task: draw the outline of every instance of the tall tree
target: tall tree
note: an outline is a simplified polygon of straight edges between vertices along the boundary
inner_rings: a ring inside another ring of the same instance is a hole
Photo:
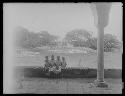
[[[29,35],[29,31],[25,28],[21,27],[17,27],[16,29],[15,27],[14,36],[15,41],[14,39],[15,42],[14,42],[16,46],[23,47],[25,46],[28,40]]]
[[[65,41],[66,41],[71,44],[75,46],[80,46],[84,45],[86,41],[90,38],[91,38],[92,34],[88,31],[80,29],[75,29],[77,30],[73,30],[67,33],[65,37]]]
[[[120,49],[122,47],[122,43],[118,40],[116,36],[111,34],[105,34],[104,37],[104,51],[113,51],[111,50],[115,48],[116,49]]]
[[[56,41],[58,38],[58,36],[52,35],[47,32],[48,31],[42,31],[38,33],[41,40],[43,46],[51,45],[56,43]]]

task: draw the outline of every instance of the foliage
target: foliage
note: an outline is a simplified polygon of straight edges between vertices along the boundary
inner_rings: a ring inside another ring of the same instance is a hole
[[[104,39],[104,51],[109,52],[109,51],[113,51],[115,49],[120,49],[122,45],[122,43],[116,38],[117,37],[111,34],[105,34]]]
[[[110,52],[115,50],[116,49],[120,49],[122,45],[122,43],[116,38],[117,37],[111,34],[105,34],[104,37],[104,52]],[[97,48],[97,38],[91,37],[93,38],[88,39],[87,42],[88,43],[88,47],[93,49],[96,50]]]
[[[86,47],[91,48],[95,50],[97,50],[97,39],[96,37],[92,37],[92,34],[90,32],[83,30],[74,30],[69,32],[68,32],[65,37],[65,40],[69,43],[73,45],[75,47]],[[105,34],[104,37],[104,52],[110,52],[115,50],[116,49],[120,49],[122,47],[122,43],[116,38],[117,37],[111,34]]]
[[[59,38],[57,36],[49,34],[47,31],[43,31],[39,33],[38,32],[40,39],[41,37],[42,46],[55,46],[56,44],[56,40]]]
[[[97,38],[93,37],[89,39],[88,39],[86,43],[87,43],[88,46],[86,46],[95,50],[97,50]]]
[[[28,42],[27,43],[29,35],[29,34],[28,30],[22,27],[17,27],[14,32],[15,32],[15,38],[14,36],[15,40],[15,45],[21,47],[26,47],[26,46]]]
[[[54,47],[58,45],[58,37],[54,35],[49,34],[47,31],[42,31],[37,33],[33,32],[29,32],[26,28],[21,27],[17,27],[15,31],[15,38],[16,38],[15,42],[16,46],[17,46],[25,48],[33,48],[37,47],[46,46]],[[65,41],[63,45],[67,45],[67,43],[68,43],[74,46],[75,47],[84,47],[93,48],[91,49],[97,50],[97,38],[93,37],[92,36],[92,35],[89,31],[78,29],[77,30],[73,30],[67,33],[64,39],[63,40]],[[116,38],[117,37],[111,34],[105,34],[104,37],[104,51],[106,52],[110,52],[114,50],[115,49],[120,49],[122,46],[122,42],[121,42]]]
[[[71,44],[75,47],[82,46],[86,46],[86,42],[90,37],[91,39],[92,34],[89,34],[91,33],[85,30],[77,29],[78,30],[73,30],[67,33],[65,37],[65,41],[66,41]]]
[[[15,39],[15,45],[20,47],[27,48],[33,48],[38,47],[45,46],[49,45],[48,46],[52,45],[52,46],[56,45],[55,41],[59,38],[58,37],[50,34],[46,31],[44,31],[37,33],[33,32],[29,32],[26,28],[21,27],[17,27],[15,31],[15,37],[16,41]]]

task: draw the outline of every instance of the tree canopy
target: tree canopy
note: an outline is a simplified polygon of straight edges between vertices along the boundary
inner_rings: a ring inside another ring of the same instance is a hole
[[[44,46],[55,44],[54,42],[58,39],[58,37],[54,35],[49,34],[47,31],[42,31],[37,33],[33,32],[29,32],[26,28],[21,27],[17,27],[15,31],[15,40],[16,38],[15,43],[16,45],[21,47],[28,48],[32,48]]]
[[[89,32],[85,30],[79,29],[75,29],[77,30],[73,30],[67,33],[65,37],[65,41],[66,41],[71,44],[75,46],[84,46],[85,43],[83,42],[86,42],[90,37],[91,39],[92,34]]]
[[[58,36],[56,36],[51,34],[50,35],[48,31],[35,32],[31,32],[25,28],[21,27],[17,27],[15,30],[15,45],[23,48],[32,48],[44,46],[48,46],[53,47],[54,45],[54,47],[58,45]],[[74,46],[75,47],[87,47],[92,49],[97,50],[97,38],[92,36],[92,32],[80,29],[75,29],[77,30],[73,30],[69,32],[65,35],[65,37],[62,42],[65,41],[64,43],[66,43],[63,45],[67,45],[68,43]],[[122,46],[122,42],[121,42],[116,38],[117,37],[111,34],[105,34],[104,37],[104,51],[106,52],[110,52],[115,49],[120,49]]]

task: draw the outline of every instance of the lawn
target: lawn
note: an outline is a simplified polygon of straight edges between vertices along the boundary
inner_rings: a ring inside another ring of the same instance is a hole
[[[78,68],[84,67],[93,68],[97,68],[97,55],[96,51],[86,49],[74,48],[75,49],[71,48],[63,49],[59,48],[55,50],[54,49],[50,49],[52,50],[45,48],[47,49],[26,49],[28,50],[24,49],[18,50],[17,54],[16,55],[16,61],[15,65],[18,66],[43,66],[44,64],[45,56],[49,56],[50,57],[53,53],[55,57],[55,59],[57,55],[62,56],[66,58],[67,66],[68,67],[80,67]],[[104,55],[104,59],[105,69],[122,69],[122,52],[105,52]],[[79,53],[78,51],[79,49]]]
[[[22,94],[20,93],[33,94],[121,94],[122,92],[122,83],[121,79],[105,79],[106,83],[107,82],[109,86],[108,88],[99,88],[91,86],[91,82],[92,84],[96,78],[88,79],[90,78],[78,79],[53,79],[37,78],[23,78],[21,81],[17,80],[16,80],[14,84],[15,84],[13,93]]]

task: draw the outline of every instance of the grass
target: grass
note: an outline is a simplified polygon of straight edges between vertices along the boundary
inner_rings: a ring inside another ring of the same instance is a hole
[[[91,52],[87,54],[81,53],[68,53],[69,52],[67,51],[67,53],[57,53],[52,51],[47,51],[50,49],[43,50],[45,49],[30,49],[24,50],[24,48],[22,52],[21,50],[20,53],[23,52],[23,53],[32,52],[32,54],[19,54],[19,51],[16,58],[16,62],[15,65],[18,66],[43,66],[44,64],[45,56],[49,56],[49,59],[52,54],[54,54],[56,56],[62,56],[66,58],[67,66],[68,67],[76,67],[81,68],[85,67],[92,68],[97,68],[97,55],[95,51],[91,51]],[[104,55],[104,59],[105,69],[122,69],[122,52],[106,52]],[[65,49],[63,50],[71,50],[71,48],[67,48],[69,49]],[[83,49],[77,48],[80,50],[85,50],[87,49]],[[61,48],[57,50],[62,50]],[[33,54],[34,53],[36,54]]]
[[[90,83],[93,83],[96,78],[88,78],[78,79],[80,78],[76,79],[53,79],[37,78],[24,78],[20,83],[19,85],[19,83],[15,81],[15,89],[15,93],[19,94],[24,93],[29,94],[27,93],[31,94],[29,93],[38,94],[121,94],[122,92],[122,83],[121,79],[105,79],[106,83],[107,82],[109,86],[109,88],[104,88],[106,89],[92,87],[91,88]],[[22,85],[22,88],[19,88],[20,84]]]

